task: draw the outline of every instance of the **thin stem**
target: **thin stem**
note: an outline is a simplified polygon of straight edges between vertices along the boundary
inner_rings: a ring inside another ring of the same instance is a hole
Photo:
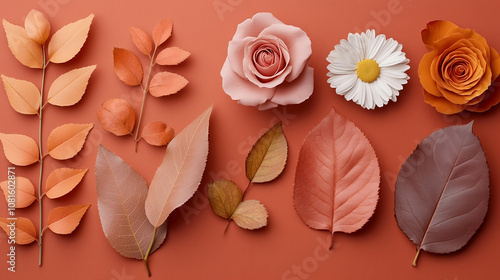
[[[417,251],[417,252],[413,261],[412,265],[415,267],[417,266],[417,260],[419,256],[420,251],[420,247]]]
[[[148,259],[153,247],[155,241],[157,228],[155,228],[153,233],[153,237],[149,247],[147,251],[143,260],[144,260],[145,266],[147,271],[148,277],[151,277],[151,273],[149,268]]]
[[[226,233],[231,222],[231,217],[230,219],[229,217],[228,222],[224,231],[224,235]]]
[[[43,61],[41,90],[39,114],[39,154],[40,160],[39,158],[40,167],[38,189],[39,216],[39,266],[43,265],[42,264],[42,246],[43,226],[42,228],[43,222],[43,212],[42,197],[43,199],[42,190],[43,164],[42,141],[42,121],[43,105],[43,101],[45,78],[47,64],[46,63],[45,49],[45,45],[42,45]]]
[[[242,195],[242,201],[243,199],[244,198],[247,191],[249,189],[251,184],[252,184],[252,181],[249,181],[249,182]]]

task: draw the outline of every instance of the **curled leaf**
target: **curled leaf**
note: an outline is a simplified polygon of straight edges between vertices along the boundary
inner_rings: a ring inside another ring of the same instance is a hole
[[[153,77],[151,81],[149,90],[151,94],[156,97],[159,97],[174,94],[178,92],[188,84],[188,81],[182,76],[175,73],[167,72],[159,72]]]
[[[217,215],[223,218],[228,219],[231,217],[242,200],[242,193],[238,186],[233,181],[225,180],[221,180],[211,183],[208,187],[208,192],[209,202],[212,209]]]
[[[156,63],[160,65],[178,65],[190,56],[190,52],[181,49],[177,47],[170,47],[162,50],[158,55],[156,59]]]
[[[132,134],[132,131],[135,125],[136,114],[129,102],[123,99],[111,99],[106,101],[98,112],[98,118],[100,122],[104,129],[118,136],[120,136]]]
[[[130,35],[133,42],[140,52],[146,55],[150,55],[152,51],[153,45],[151,44],[153,44],[149,35],[141,29],[136,27],[130,27],[129,32],[130,30]]]
[[[28,81],[12,78],[1,75],[3,83],[9,102],[13,109],[19,113],[24,114],[32,115],[37,114],[40,107],[40,99],[41,95],[37,87],[32,83]]]
[[[113,52],[114,62],[114,70],[117,76],[126,84],[132,86],[136,86],[141,84],[144,75],[142,65],[140,61],[136,55],[132,52],[126,49],[114,48]]]
[[[27,14],[25,21],[25,28],[28,35],[35,42],[40,45],[44,44],[48,38],[50,34],[50,24],[46,17],[39,11],[33,9]]]
[[[35,227],[31,220],[27,218],[21,217],[15,218],[0,218],[0,226],[10,238],[12,235],[16,244],[23,245],[29,244],[37,240],[36,235],[37,237],[37,232]],[[15,228],[14,232],[11,231]]]
[[[88,169],[76,169],[64,168],[60,168],[51,172],[47,178],[45,195],[51,199],[58,198],[65,195],[71,191],[79,184],[86,173]]]
[[[15,165],[20,166],[25,166],[33,164],[39,160],[39,153],[38,146],[35,141],[31,138],[25,135],[15,134],[6,134],[0,133],[0,140],[3,145],[5,155],[8,161]]]
[[[19,26],[12,24],[4,19],[3,24],[7,39],[9,48],[17,60],[24,65],[31,68],[43,68],[43,58],[42,47],[30,38],[27,33],[25,29]]]
[[[165,42],[171,35],[173,27],[173,23],[171,19],[163,19],[156,25],[153,31],[152,37],[154,42],[156,46],[158,46]]]
[[[85,92],[87,85],[91,75],[97,66],[95,65],[85,67],[72,70],[62,75],[55,80],[52,84],[49,90],[48,95],[47,102],[53,105],[60,106],[70,106],[75,104],[80,101],[82,97]]]
[[[74,157],[82,148],[84,144],[89,131],[93,128],[93,124],[65,124],[56,128],[49,134],[48,139],[48,154],[53,158],[59,160],[65,160]]]
[[[142,131],[142,137],[148,144],[156,146],[161,146],[166,145],[174,138],[175,134],[173,129],[162,122],[156,121],[147,124]]]
[[[263,204],[256,200],[247,200],[240,203],[232,215],[231,218],[236,224],[242,228],[251,230],[258,229],[267,225],[267,220],[268,214]]]
[[[17,176],[14,181],[11,180],[0,182],[0,188],[2,189],[6,199],[7,203],[10,204],[14,196],[15,202],[15,208],[24,208],[29,206],[36,200],[35,193],[35,188],[33,184],[32,184],[30,180],[24,177]]]
[[[66,25],[54,33],[49,42],[47,51],[49,60],[54,63],[65,63],[74,57],[82,48],[87,38],[94,15],[92,14],[88,16],[88,17]]]
[[[91,204],[85,205],[73,205],[55,208],[49,213],[47,221],[47,227],[53,232],[57,234],[69,234],[73,232],[79,224],[83,216],[86,212],[90,205]]]
[[[395,194],[395,212],[398,225],[411,241],[417,245],[417,252],[413,265],[415,266],[418,255],[421,250],[434,253],[449,253],[460,249],[468,242],[482,223],[488,209],[489,191],[489,171],[485,155],[478,138],[472,133],[472,122],[466,125],[452,126],[436,131],[422,141],[411,155],[403,164],[397,178]]]

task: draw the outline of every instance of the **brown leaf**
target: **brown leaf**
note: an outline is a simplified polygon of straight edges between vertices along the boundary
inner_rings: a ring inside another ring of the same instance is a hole
[[[193,121],[171,141],[166,150],[166,154],[161,164],[156,171],[149,189],[145,204],[147,217],[153,226],[158,227],[164,223],[172,211],[184,204],[187,200],[193,196],[201,181],[205,168],[208,152],[208,140],[209,122],[212,106]]]
[[[132,52],[126,49],[114,48],[113,52],[114,60],[114,70],[117,76],[126,84],[132,86],[136,86],[141,84],[144,75],[142,65],[140,61],[136,55]]]
[[[106,101],[98,112],[98,117],[100,122],[104,129],[118,136],[131,135],[135,124],[136,115],[134,110],[127,100],[121,99],[111,99]]]
[[[151,94],[156,97],[159,97],[174,94],[178,92],[188,84],[188,81],[182,76],[174,73],[168,72],[159,72],[153,77],[151,81],[149,90]]]
[[[267,225],[267,220],[268,214],[266,209],[263,204],[256,200],[247,200],[240,203],[234,212],[231,218],[236,224],[242,228],[251,230],[258,229]]]
[[[178,65],[190,56],[190,52],[181,49],[177,47],[168,47],[170,48],[166,48],[159,53],[156,59],[156,63],[160,65]]]
[[[221,180],[211,183],[208,187],[208,192],[209,202],[212,209],[217,215],[223,218],[228,219],[232,216],[242,199],[242,193],[238,186],[233,181],[225,180]]]
[[[156,46],[158,46],[165,42],[171,35],[173,27],[173,23],[171,19],[163,19],[156,25],[153,31],[152,37],[154,42]]]
[[[0,140],[3,145],[5,155],[8,161],[15,165],[20,166],[27,166],[39,161],[39,153],[38,146],[35,141],[31,138],[25,135],[15,134],[6,134],[0,133]]]
[[[71,191],[79,184],[86,173],[88,169],[76,169],[64,168],[60,168],[51,172],[48,177],[46,183],[46,189],[45,194],[51,199],[58,198],[65,195]]]
[[[130,35],[133,42],[140,52],[148,56],[151,54],[153,47],[151,39],[149,35],[141,29],[136,27],[130,27]]]
[[[119,157],[101,145],[99,145],[95,167],[95,174],[97,195],[99,215],[104,233],[106,237],[114,249],[127,258],[144,259],[149,246],[153,238],[154,228],[148,221],[146,215],[144,206],[148,190],[145,180],[125,162]],[[151,253],[155,251],[163,242],[166,236],[167,226],[165,223],[157,229],[155,241]]]
[[[53,232],[57,234],[68,234],[72,233],[79,224],[83,216],[86,212],[90,205],[91,204],[85,205],[73,205],[61,207],[54,208],[49,214],[47,220],[47,227]]]
[[[85,67],[72,70],[62,75],[55,80],[52,84],[49,90],[48,95],[47,102],[53,105],[60,106],[70,106],[75,104],[80,101],[82,97],[85,92],[87,85],[91,75],[97,66],[95,65]]]
[[[14,201],[15,208],[24,208],[29,206],[36,200],[35,193],[35,188],[28,178],[17,176],[14,181],[10,180],[0,182],[0,187],[3,191],[7,202],[9,206]]]
[[[167,145],[174,138],[175,134],[173,129],[162,122],[156,121],[147,124],[142,131],[142,137],[148,144],[156,146],[160,146]]]
[[[23,245],[29,244],[37,240],[36,235],[37,237],[37,232],[35,227],[30,219],[22,217],[15,218],[0,218],[0,227],[6,232],[7,236],[14,238],[16,244]],[[10,231],[15,228],[14,232]]]
[[[84,144],[89,131],[93,128],[93,124],[65,124],[56,128],[49,134],[48,141],[48,153],[52,158],[60,160],[65,160],[71,158],[77,154],[82,148]]]
[[[42,13],[38,11],[33,9],[27,14],[25,21],[25,28],[28,35],[35,42],[40,45],[44,44],[48,38],[50,34],[50,24],[46,17]]]
[[[54,63],[65,63],[74,57],[82,48],[87,38],[94,15],[92,14],[88,16],[88,17],[66,25],[54,33],[49,42],[47,51],[49,60]]]
[[[7,39],[9,48],[18,61],[24,65],[31,68],[43,68],[43,58],[42,47],[30,38],[27,33],[25,29],[19,26],[12,24],[4,19],[3,24]]]
[[[41,95],[37,87],[32,83],[28,81],[16,79],[1,75],[4,87],[10,104],[14,110],[22,114],[26,114],[30,115],[34,114],[38,114],[39,109],[40,105],[40,99]]]

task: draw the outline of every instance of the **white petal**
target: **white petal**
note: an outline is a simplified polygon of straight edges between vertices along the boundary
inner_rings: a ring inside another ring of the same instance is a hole
[[[398,45],[398,43],[391,38],[384,42],[385,43],[381,46],[380,50],[374,58],[374,60],[380,63],[383,61],[392,54],[397,47]]]
[[[348,101],[352,100],[361,93],[359,92],[362,91],[362,83],[364,83],[360,80],[356,80],[356,82],[352,89],[348,91],[345,95],[346,100]]]
[[[336,79],[332,81],[332,87],[334,83],[338,85],[335,86],[338,94],[343,95],[349,90],[353,87],[357,80],[357,76],[355,75],[338,75],[340,76],[332,77],[332,79]]]
[[[386,40],[385,39],[385,35],[378,35],[372,42],[366,57],[368,59],[374,59],[375,57],[381,49],[381,47]]]

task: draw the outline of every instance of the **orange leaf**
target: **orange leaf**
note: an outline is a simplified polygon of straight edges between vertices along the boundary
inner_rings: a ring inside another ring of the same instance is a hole
[[[92,14],[88,16],[88,17],[66,25],[56,32],[51,38],[48,45],[48,56],[50,61],[54,63],[63,63],[68,61],[74,57],[82,48],[87,38],[88,34],[94,15]]]
[[[98,112],[98,117],[100,122],[104,129],[118,136],[128,135],[131,134],[135,124],[136,115],[134,110],[127,100],[121,99],[109,99],[103,104],[101,108]]]
[[[31,68],[43,68],[43,60],[42,47],[30,38],[27,33],[25,29],[19,26],[10,23],[4,19],[3,24],[5,30],[9,48],[18,61],[24,65]]]
[[[35,188],[28,178],[21,177],[15,177],[15,181],[11,181],[11,180],[0,182],[0,187],[3,191],[7,202],[9,205],[15,199],[15,208],[23,208],[27,207],[32,204],[35,199],[36,201],[35,192]],[[14,184],[10,182],[15,182]]]
[[[166,48],[159,53],[156,59],[156,63],[160,65],[178,65],[190,56],[190,52],[181,49],[177,47],[168,47],[170,48]]]
[[[55,80],[52,84],[49,90],[47,102],[53,105],[60,106],[70,106],[75,104],[80,101],[82,97],[85,92],[87,85],[91,75],[95,69],[96,65],[89,66],[72,70],[62,75]]]
[[[268,215],[267,211],[263,205],[259,201],[255,200],[248,200],[240,203],[232,215],[231,218],[237,225],[245,229],[251,229],[249,230],[257,229],[263,227],[267,225],[267,219]]]
[[[161,146],[166,145],[174,138],[175,134],[173,129],[162,122],[156,121],[147,124],[144,128],[142,132],[142,137],[148,144],[156,146]]]
[[[217,215],[223,218],[228,219],[232,216],[234,212],[240,203],[242,199],[242,193],[238,186],[233,181],[225,180],[219,180],[212,183],[208,186],[208,192],[209,202],[212,209]]]
[[[86,212],[90,205],[91,204],[85,205],[73,205],[55,208],[49,213],[47,223],[47,227],[53,232],[57,234],[68,234],[72,233],[79,224],[83,216]]]
[[[28,81],[12,78],[1,75],[4,87],[10,104],[14,110],[22,114],[29,114],[27,115],[37,114],[40,106],[40,93],[37,87],[32,83]]]
[[[171,19],[163,19],[156,25],[153,31],[152,37],[154,42],[156,46],[158,46],[165,42],[171,35],[173,27],[173,23]]]
[[[182,76],[174,73],[168,72],[159,72],[153,77],[151,81],[149,90],[152,95],[156,97],[159,97],[174,94],[186,86],[189,82]]]
[[[130,35],[133,42],[140,52],[144,54],[149,56],[151,53],[153,48],[151,39],[147,33],[140,29],[136,27],[130,27]]]
[[[93,128],[93,124],[66,124],[56,128],[49,134],[48,141],[48,153],[52,158],[60,160],[65,160],[71,158],[77,154],[82,148],[84,144],[89,131]]]
[[[141,84],[144,75],[142,65],[140,61],[136,55],[132,52],[126,49],[114,48],[113,52],[114,60],[114,70],[117,76],[126,84],[132,86],[136,86]]]
[[[15,165],[20,166],[25,166],[33,164],[39,160],[39,153],[38,146],[35,141],[31,138],[25,135],[15,134],[6,134],[0,133],[0,140],[3,145],[5,155],[8,161]]]
[[[32,9],[26,17],[25,22],[25,28],[28,35],[35,42],[40,45],[44,44],[48,38],[50,34],[50,24],[46,17],[39,11]]]
[[[51,199],[58,198],[65,195],[71,191],[79,184],[86,173],[88,169],[76,169],[64,168],[60,168],[55,170],[50,173],[47,179],[46,186],[46,195]]]
[[[22,217],[15,218],[0,218],[0,226],[6,233],[9,239],[10,240],[14,240],[16,244],[22,245],[29,244],[37,240],[36,235],[37,237],[36,229],[30,219]],[[14,229],[15,227],[15,231],[11,231]]]

